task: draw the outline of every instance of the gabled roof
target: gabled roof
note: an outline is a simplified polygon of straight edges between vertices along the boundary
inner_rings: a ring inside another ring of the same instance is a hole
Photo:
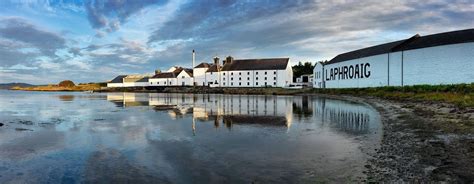
[[[443,45],[456,44],[463,43],[474,42],[474,29],[467,29],[465,30],[461,30],[441,33],[424,36],[420,37],[409,42],[404,44],[399,48],[396,49],[396,51],[407,50],[417,49],[422,48],[438,46]]]
[[[223,67],[218,66],[220,65],[213,64],[206,72],[217,72]]]
[[[164,72],[156,74],[152,77],[150,78],[176,78],[183,69],[182,67],[180,67],[176,68],[173,72]]]
[[[201,63],[195,67],[193,68],[210,68],[212,64],[208,63]]]
[[[285,70],[289,62],[289,58],[269,58],[267,59],[244,59],[234,60],[230,63],[223,64],[222,71],[226,71],[247,70]]]
[[[128,75],[120,75],[116,77],[109,82],[110,83],[123,83],[123,78],[124,78]]]
[[[193,77],[193,69],[190,69],[186,68],[184,69],[179,73],[184,72],[185,72],[191,77]]]
[[[423,48],[445,45],[463,43],[474,42],[474,29],[467,29],[463,30],[441,33],[424,36],[415,35],[408,39],[378,45],[357,50],[341,54],[338,55],[328,62],[323,64],[330,64],[350,60],[382,54],[393,52]]]
[[[329,61],[323,64],[329,64],[336,63],[349,60],[366,57],[373,56],[386,53],[391,52],[392,48],[393,48],[404,42],[406,40],[400,40],[402,41],[397,41],[383,44],[375,46],[365,48],[345,53],[341,54],[338,55]]]

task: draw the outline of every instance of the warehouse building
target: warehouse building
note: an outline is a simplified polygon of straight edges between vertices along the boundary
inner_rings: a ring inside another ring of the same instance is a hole
[[[474,82],[474,29],[463,30],[423,36],[416,35],[407,39],[379,45],[349,52],[341,54],[329,61],[324,63],[317,63],[314,70],[314,82],[313,86],[316,88],[354,88],[367,87],[398,86],[417,85],[426,84],[430,85],[451,84],[470,83]]]
[[[230,56],[223,61],[222,65],[220,65],[218,57],[214,58],[214,62],[212,65],[207,63],[202,63],[194,68],[194,76],[196,81],[196,85],[200,86],[219,87],[282,87],[290,84],[292,80],[292,69],[289,62],[289,58],[277,58],[255,59],[241,59],[235,60]],[[203,74],[203,68],[208,68]]]

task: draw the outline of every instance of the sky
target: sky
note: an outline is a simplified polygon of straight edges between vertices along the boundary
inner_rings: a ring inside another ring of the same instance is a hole
[[[457,30],[474,28],[474,2],[470,0],[460,0],[444,1],[440,0],[412,1],[396,0],[392,1],[368,0],[364,1],[354,0],[315,1],[303,0],[117,0],[73,0],[69,1],[31,0],[1,0],[0,5],[0,83],[15,82],[24,82],[34,84],[51,84],[67,79],[77,82],[98,82],[110,80],[119,74],[140,74],[153,73],[156,69],[165,70],[172,66],[192,67],[192,50],[196,49],[196,64],[203,62],[211,62],[216,55],[222,59],[230,55],[237,59],[289,57],[292,64],[302,61],[314,62],[331,59],[338,54],[366,47],[407,38],[416,34],[424,35]]]

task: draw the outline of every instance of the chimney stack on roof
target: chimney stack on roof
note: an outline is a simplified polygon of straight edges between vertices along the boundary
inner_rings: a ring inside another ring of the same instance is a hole
[[[212,59],[214,60],[214,64],[217,65],[219,64],[219,57],[216,56]]]
[[[233,61],[233,57],[232,56],[228,56],[228,58],[227,56],[224,64],[231,64]]]

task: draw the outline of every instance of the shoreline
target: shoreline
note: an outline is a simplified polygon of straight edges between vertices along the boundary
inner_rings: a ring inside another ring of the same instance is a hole
[[[214,89],[199,91],[203,93],[242,94],[281,95],[307,95],[324,96],[332,98],[350,100],[369,104],[377,110],[380,114],[382,126],[382,136],[379,148],[366,151],[369,158],[365,166],[367,178],[366,182],[419,182],[423,181],[440,182],[453,182],[470,183],[474,182],[474,136],[474,107],[468,106],[462,106],[452,103],[404,98],[387,98],[358,94],[335,94],[315,93],[313,89],[292,90],[286,89],[276,89],[272,92],[269,88],[255,89],[246,89],[244,94],[240,89]],[[134,92],[189,93],[194,92],[180,88],[172,88],[164,91],[149,90],[137,91],[99,91],[102,92]]]
[[[366,166],[368,175],[367,182],[425,182],[429,181],[434,182],[453,182],[470,183],[474,182],[474,133],[474,108],[461,109],[451,104],[427,102],[400,102],[371,97],[360,98],[370,104],[379,111],[381,116],[383,132],[380,149],[376,150],[369,160]]]

